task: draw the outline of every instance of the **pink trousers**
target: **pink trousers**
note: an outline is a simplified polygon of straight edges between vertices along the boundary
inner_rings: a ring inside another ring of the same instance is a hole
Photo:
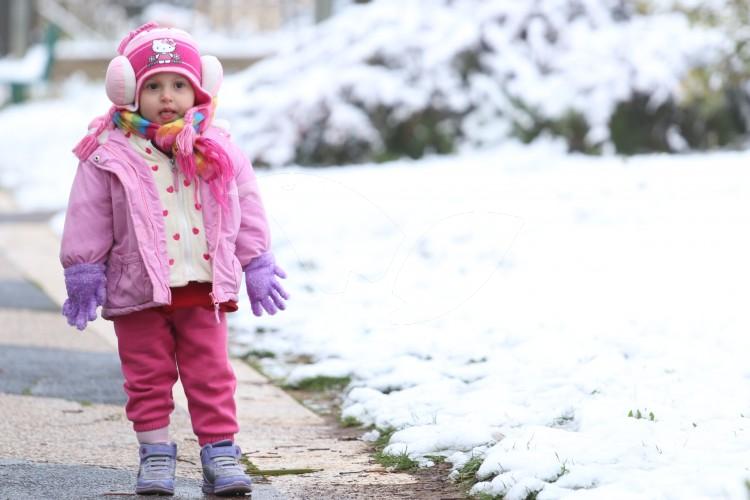
[[[228,358],[227,327],[225,314],[220,312],[220,323],[217,323],[214,311],[199,306],[170,310],[153,308],[113,318],[122,370],[125,380],[124,388],[127,395],[126,414],[137,432],[147,431],[167,427],[174,407],[172,389],[179,376],[185,391],[193,428],[201,446],[205,444],[233,438],[238,429],[234,397],[236,379]]]

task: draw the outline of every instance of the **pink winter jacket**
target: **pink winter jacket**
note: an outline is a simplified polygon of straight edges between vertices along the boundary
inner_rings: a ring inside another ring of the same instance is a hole
[[[166,237],[160,199],[149,166],[128,144],[128,140],[119,129],[111,130],[105,142],[79,164],[70,195],[59,258],[64,268],[79,264],[106,264],[107,293],[101,316],[107,319],[139,310],[171,303]],[[212,263],[213,279],[212,296],[214,304],[237,299],[242,277],[242,269],[251,259],[268,251],[270,244],[269,229],[253,170],[249,162],[221,128],[211,127],[203,135],[220,143],[230,155],[235,172],[234,180],[229,187],[229,210],[222,210],[205,182],[200,183],[200,194],[209,253]]]

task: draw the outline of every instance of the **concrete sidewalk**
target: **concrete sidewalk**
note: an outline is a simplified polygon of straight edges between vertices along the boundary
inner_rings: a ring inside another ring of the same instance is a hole
[[[45,221],[28,221],[34,217],[14,217],[9,200],[0,193],[0,499],[137,497],[132,494],[137,466],[137,447],[132,429],[124,414],[125,398],[111,323],[100,319],[82,333],[67,325],[59,309],[66,293],[57,255],[60,243]],[[371,461],[365,444],[355,439],[342,438],[340,433],[241,361],[232,360],[238,379],[237,398],[241,432],[236,439],[250,461],[261,470],[314,469],[313,473],[257,478],[252,497],[256,499],[441,498],[440,493],[417,483],[411,475],[388,473]],[[178,445],[177,499],[201,498],[199,447],[191,430],[182,388],[175,388],[176,409],[172,416],[171,432]]]

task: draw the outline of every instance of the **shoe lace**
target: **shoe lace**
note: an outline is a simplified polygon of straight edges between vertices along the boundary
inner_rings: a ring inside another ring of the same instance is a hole
[[[213,462],[215,466],[217,475],[239,475],[244,474],[244,471],[240,465],[237,461],[235,457],[229,456],[217,456],[213,458]]]
[[[167,475],[171,473],[171,457],[162,455],[153,455],[145,458],[142,465],[143,473],[152,476],[156,476]]]

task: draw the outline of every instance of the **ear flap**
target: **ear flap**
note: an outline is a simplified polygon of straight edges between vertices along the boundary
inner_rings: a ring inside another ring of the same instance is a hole
[[[136,97],[136,83],[135,72],[127,57],[121,55],[116,57],[110,62],[106,72],[105,81],[105,87],[107,95],[114,105],[121,106],[134,106]],[[202,77],[201,88],[213,97],[217,95],[223,79],[223,67],[217,58],[213,56],[201,56],[201,71]]]
[[[213,97],[217,95],[223,79],[223,69],[219,60],[214,56],[205,55],[201,57],[202,71],[202,76],[201,87]]]
[[[134,104],[136,83],[135,73],[127,57],[121,55],[116,57],[110,62],[106,72],[105,83],[105,87],[107,95],[114,105],[123,106]]]

